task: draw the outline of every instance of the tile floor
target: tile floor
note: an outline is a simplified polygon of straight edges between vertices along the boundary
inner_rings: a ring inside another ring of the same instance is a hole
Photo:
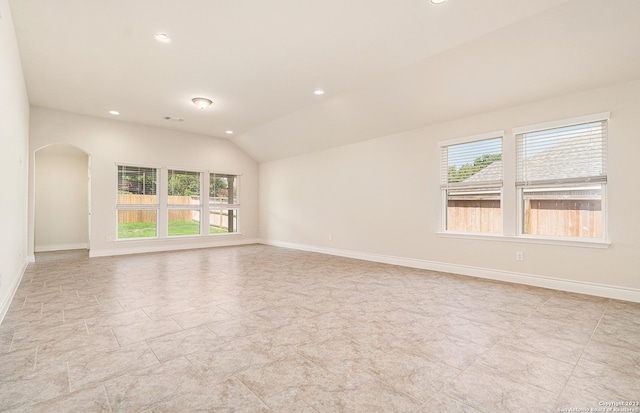
[[[36,263],[29,266],[0,330],[0,411],[15,412],[551,412],[572,408],[598,408],[600,402],[633,401],[640,400],[640,304],[625,302],[259,245],[90,259],[81,253],[39,254]]]

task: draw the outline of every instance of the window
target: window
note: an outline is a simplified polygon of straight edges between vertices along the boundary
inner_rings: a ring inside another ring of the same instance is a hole
[[[159,203],[157,191],[158,181],[158,169],[137,166],[118,165],[118,186],[116,207],[117,211],[117,239],[157,237],[157,224],[159,208]]]
[[[168,196],[168,236],[200,235],[200,219],[202,211],[201,194],[201,173],[190,171],[168,170],[167,192]]]
[[[230,233],[238,232],[238,213],[239,209],[238,194],[238,175],[218,174],[210,173],[209,190],[209,234]]]
[[[118,240],[150,238],[161,238],[185,236],[209,236],[219,234],[239,234],[239,174],[211,173],[207,171],[195,171],[142,166],[117,165],[118,172],[116,209]],[[205,190],[208,181],[209,191]]]
[[[568,122],[562,126],[523,128],[516,130],[516,148],[517,185],[519,201],[519,234],[559,238],[606,238],[604,223],[604,205],[607,177],[606,151],[607,119],[601,118],[606,114],[589,117],[594,119],[581,118],[581,122]]]
[[[495,132],[478,137],[452,141],[441,142],[441,186],[444,202],[444,211],[443,216],[444,230],[475,233],[502,233],[502,212],[501,208],[503,172],[502,161],[502,132]]]

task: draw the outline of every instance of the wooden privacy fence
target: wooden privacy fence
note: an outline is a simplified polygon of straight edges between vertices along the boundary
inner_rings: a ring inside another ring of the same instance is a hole
[[[524,218],[523,233],[529,234],[565,237],[602,237],[602,223],[601,200],[537,200],[533,199],[524,201]],[[499,200],[449,200],[447,211],[447,229],[453,231],[501,233],[501,212]]]
[[[524,208],[524,234],[530,234],[567,237],[602,237],[602,216],[600,200],[525,200]]]
[[[210,219],[210,226],[227,229],[229,228],[229,215],[228,210],[212,210],[209,215]],[[237,227],[232,221],[233,227]]]
[[[141,222],[157,222],[156,211],[150,210],[118,210],[118,223]],[[141,204],[152,205],[156,203],[157,196],[153,195],[123,194],[118,194],[118,204],[125,204],[129,205],[136,204]],[[169,221],[190,221],[197,217],[199,211],[187,210],[170,210],[168,212],[168,217]],[[191,197],[187,196],[169,196],[168,201],[170,205],[189,205],[193,204],[197,205],[197,201],[192,201]]]
[[[133,222],[142,223],[155,223],[157,219],[155,210],[118,210],[118,223],[129,223]],[[142,204],[151,205],[155,204],[157,199],[155,195],[118,194],[118,203],[130,205]],[[199,205],[197,210],[168,210],[168,221],[200,221]],[[210,225],[221,228],[228,228],[228,210],[219,209],[210,211]],[[188,196],[168,196],[169,205],[197,205],[197,201]],[[216,198],[218,200],[223,198]]]
[[[447,211],[447,229],[452,231],[497,233],[501,232],[501,212],[499,200],[449,200]]]

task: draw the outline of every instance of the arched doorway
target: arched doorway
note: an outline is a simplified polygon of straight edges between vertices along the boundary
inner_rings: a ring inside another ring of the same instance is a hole
[[[34,174],[34,248],[35,252],[89,249],[90,183],[90,156],[83,151],[71,145],[57,144],[38,149],[35,153]]]

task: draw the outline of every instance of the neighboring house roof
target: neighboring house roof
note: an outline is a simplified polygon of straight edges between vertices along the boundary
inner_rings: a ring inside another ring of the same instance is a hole
[[[499,181],[503,179],[503,161],[499,160],[495,161],[480,171],[463,181],[464,183],[473,182],[480,182],[495,181]]]
[[[603,165],[603,160],[601,143],[596,140],[592,143],[585,142],[582,136],[568,138],[540,152],[525,159],[521,169],[518,173],[518,180],[522,179],[525,174],[529,180],[546,180],[563,179],[579,177],[590,177],[606,175],[606,171]],[[464,183],[502,180],[503,161],[495,161],[484,169],[466,179]],[[595,144],[601,147],[590,147]],[[589,147],[589,150],[585,150],[585,146]]]

